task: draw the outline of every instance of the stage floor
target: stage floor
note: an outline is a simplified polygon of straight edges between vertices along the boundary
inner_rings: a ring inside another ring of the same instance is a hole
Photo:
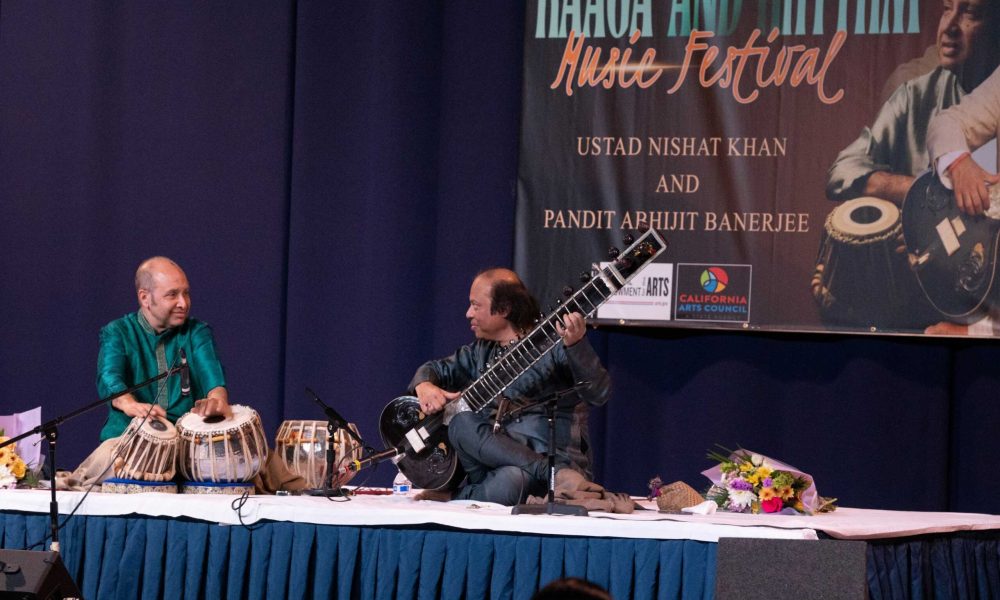
[[[648,509],[625,515],[594,512],[588,517],[541,515],[510,515],[510,507],[469,501],[438,502],[414,500],[414,495],[353,496],[350,500],[300,496],[249,496],[238,512],[233,507],[234,496],[179,495],[154,493],[128,495],[93,492],[80,507],[76,514],[92,516],[136,515],[193,519],[225,525],[251,524],[263,521],[355,526],[409,526],[434,525],[470,530],[551,535],[667,540],[680,539],[715,542],[724,537],[741,537],[795,539],[818,539],[820,532],[838,539],[867,540],[897,538],[927,534],[1000,529],[1000,515],[961,513],[892,511],[851,508],[840,508],[834,512],[812,516],[758,515],[719,513],[712,515],[682,515],[657,512],[655,503],[640,499],[639,504]],[[0,510],[33,513],[48,513],[49,492],[39,490],[0,490]],[[82,501],[84,493],[60,491],[58,499],[61,514],[68,514]]]

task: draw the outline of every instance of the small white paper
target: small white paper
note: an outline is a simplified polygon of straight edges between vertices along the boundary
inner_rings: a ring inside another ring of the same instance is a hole
[[[960,243],[950,220],[944,218],[936,227],[939,238],[949,257],[953,254],[960,248]]]
[[[710,515],[715,513],[718,507],[715,501],[708,500],[693,506],[682,508],[682,512],[691,514]]]

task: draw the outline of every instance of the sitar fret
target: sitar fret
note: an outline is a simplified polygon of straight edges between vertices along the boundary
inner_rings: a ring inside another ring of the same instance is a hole
[[[492,377],[493,379],[492,383],[496,388],[496,392],[494,395],[494,397],[500,393],[508,386],[510,382],[505,383],[499,378],[497,373],[494,373],[495,369],[491,369],[487,374],[487,378]]]
[[[575,307],[585,316],[590,316],[591,312],[597,307],[593,307],[588,310],[581,306],[577,300],[578,294],[570,298],[567,302],[567,304],[572,302]]]

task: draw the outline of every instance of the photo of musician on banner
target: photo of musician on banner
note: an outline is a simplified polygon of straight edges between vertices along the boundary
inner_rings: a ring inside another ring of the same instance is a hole
[[[756,330],[924,335],[993,335],[995,228],[946,201],[955,214],[925,209],[951,193],[940,179],[917,180],[931,165],[929,130],[932,118],[960,103],[1000,65],[1000,2],[981,0],[855,4],[850,2],[773,4],[627,3],[615,14],[550,0],[528,3],[515,262],[526,282],[546,297],[557,292],[545,288],[568,258],[612,247],[625,229],[657,228],[671,241],[668,255],[655,265],[671,283],[668,312],[638,307],[639,289],[609,303],[595,320],[609,324]],[[711,313],[693,298],[706,294],[701,277],[717,268],[745,284],[746,307]],[[984,139],[967,140],[976,161],[957,160],[956,169],[985,164],[970,181],[990,181],[997,159],[980,157]],[[987,191],[965,184],[978,204]]]
[[[839,153],[829,170],[826,191],[828,198],[841,203],[828,216],[811,287],[825,321],[831,325],[923,330],[927,334],[994,335],[994,323],[990,285],[993,277],[979,274],[992,269],[992,254],[983,248],[995,248],[995,234],[974,235],[978,227],[963,223],[959,232],[950,224],[958,215],[945,215],[942,209],[955,204],[953,200],[941,197],[946,206],[936,206],[927,190],[947,191],[942,187],[930,187],[935,181],[933,174],[922,176],[935,157],[929,151],[932,118],[958,104],[993,72],[1000,60],[1000,5],[989,0],[944,1],[933,47],[921,58],[905,63],[895,70],[910,76],[893,91],[869,126],[865,126],[858,138]],[[949,244],[945,255],[935,259],[928,249],[935,242]],[[882,282],[892,282],[884,294],[873,298],[869,291]],[[970,298],[968,306],[952,309],[948,297]],[[995,165],[995,141],[990,156],[979,160]],[[894,72],[889,82],[899,78]]]

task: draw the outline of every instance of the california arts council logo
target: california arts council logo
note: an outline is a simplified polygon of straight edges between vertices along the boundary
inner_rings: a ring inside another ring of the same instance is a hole
[[[720,267],[710,267],[703,271],[700,278],[700,284],[705,291],[711,293],[718,293],[724,291],[728,285],[729,277],[726,271]]]
[[[676,279],[676,302],[675,319],[681,321],[749,322],[751,271],[751,265],[687,264],[680,263],[678,267]]]

